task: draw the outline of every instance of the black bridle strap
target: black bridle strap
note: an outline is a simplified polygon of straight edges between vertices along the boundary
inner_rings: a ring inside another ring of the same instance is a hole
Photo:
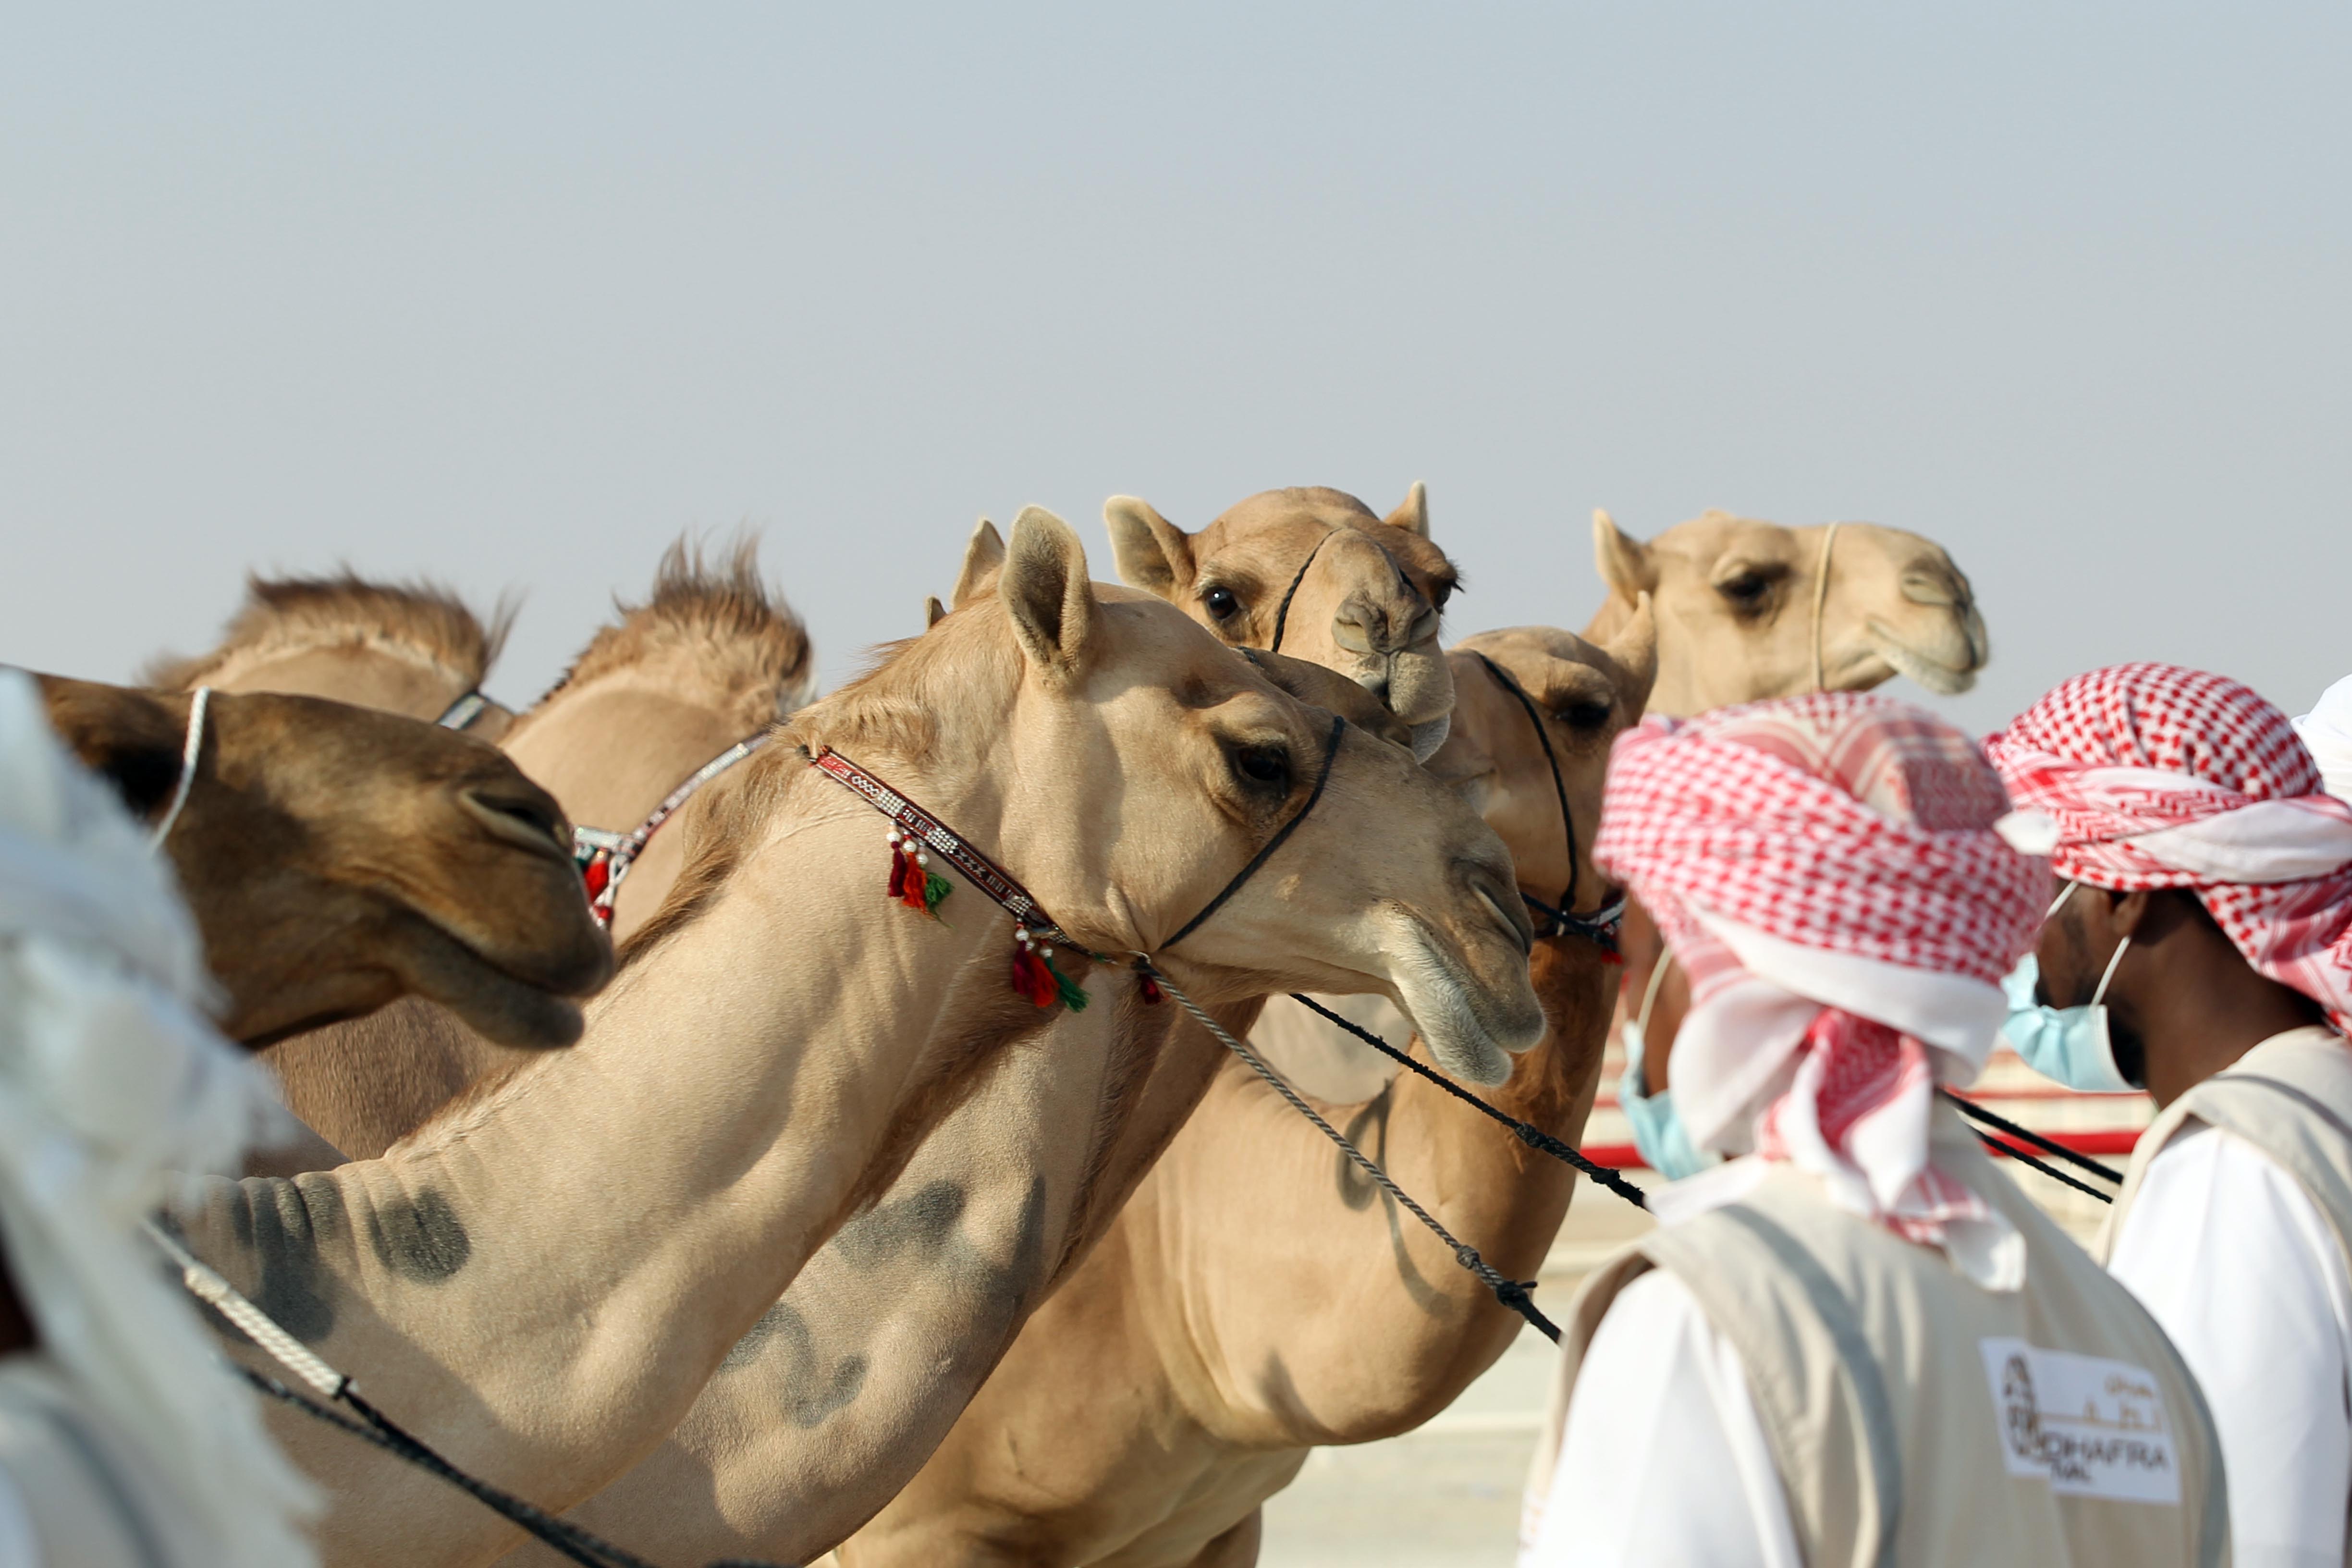
[[[1160,947],[1163,951],[1181,942],[1220,909],[1268,860],[1314,809],[1328,784],[1345,728],[1345,719],[1335,713],[1318,774],[1308,796],[1297,813],[1287,819],[1249,862],[1194,916]]]
[[[1559,808],[1569,855],[1570,882],[1556,909],[1523,893],[1526,902],[1552,918],[1563,931],[1577,931],[1614,952],[1614,941],[1608,938],[1608,929],[1622,918],[1626,900],[1621,892],[1592,917],[1577,916],[1573,910],[1578,880],[1579,840],[1565,790],[1563,776],[1549,731],[1533,700],[1509,673],[1486,654],[1471,650],[1494,679],[1517,700],[1529,720],[1546,756]]]
[[[1288,609],[1308,569],[1323,546],[1338,531],[1335,528],[1320,538],[1310,551],[1292,580],[1278,605],[1272,639],[1268,651],[1278,652],[1284,637]]]

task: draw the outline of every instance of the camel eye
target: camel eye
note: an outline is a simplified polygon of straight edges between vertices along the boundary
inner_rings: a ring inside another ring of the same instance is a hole
[[[1291,777],[1290,760],[1286,749],[1279,745],[1255,745],[1237,748],[1234,753],[1234,765],[1245,779],[1260,785],[1278,786],[1286,793]]]
[[[1761,575],[1750,573],[1742,574],[1718,585],[1718,591],[1736,603],[1746,605],[1752,605],[1761,600],[1770,585]]]
[[[1598,728],[1606,722],[1612,710],[1610,705],[1592,701],[1572,703],[1554,715],[1559,721],[1576,730],[1590,730]]]
[[[1218,586],[1208,589],[1202,595],[1202,601],[1212,616],[1219,620],[1228,619],[1239,610],[1240,606],[1236,596],[1227,588]]]

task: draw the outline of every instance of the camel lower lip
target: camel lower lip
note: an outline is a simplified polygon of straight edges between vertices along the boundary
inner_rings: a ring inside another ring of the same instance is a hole
[[[1976,680],[1975,667],[1952,665],[1905,644],[1874,625],[1870,627],[1872,651],[1886,661],[1895,670],[1937,695],[1955,696],[1971,689]]]

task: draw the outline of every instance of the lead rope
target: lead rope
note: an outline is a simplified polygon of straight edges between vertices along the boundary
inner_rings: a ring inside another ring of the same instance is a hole
[[[1517,700],[1530,721],[1547,759],[1560,813],[1569,855],[1569,882],[1556,909],[1521,891],[1521,899],[1553,921],[1559,933],[1574,933],[1593,942],[1611,962],[1620,962],[1618,932],[1627,900],[1621,891],[1591,916],[1579,916],[1572,911],[1579,874],[1579,842],[1556,752],[1535,702],[1518,682],[1486,654],[1473,652],[1497,682]]]
[[[198,687],[193,693],[179,773],[173,795],[150,838],[150,853],[161,851],[187,803],[197,772],[205,731],[211,687]]]
[[[1260,1058],[1171,983],[1141,953],[1134,955],[1137,972],[1180,1005],[1299,1113],[1322,1132],[1381,1190],[1425,1226],[1453,1254],[1457,1263],[1485,1284],[1501,1304],[1517,1313],[1556,1343],[1560,1340],[1560,1330],[1533,1304],[1530,1293],[1535,1282],[1512,1281],[1487,1264],[1476,1249],[1456,1237],[1390,1178],[1383,1170],[1327,1121]]]
[[[258,1391],[385,1450],[462,1490],[570,1560],[591,1568],[656,1568],[655,1564],[497,1487],[467,1474],[394,1422],[358,1394],[351,1379],[313,1352],[153,1221],[142,1221],[146,1236],[178,1267],[184,1288],[247,1335],[258,1347],[328,1402],[346,1405],[362,1418],[354,1421],[275,1379],[232,1363],[232,1367]],[[751,1560],[730,1559],[710,1564],[709,1568],[777,1568]]]

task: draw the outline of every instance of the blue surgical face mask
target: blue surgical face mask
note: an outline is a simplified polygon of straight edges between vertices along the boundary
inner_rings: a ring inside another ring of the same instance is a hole
[[[2000,1032],[2023,1061],[2039,1073],[2070,1088],[2091,1092],[2128,1091],[2136,1087],[2125,1079],[2116,1064],[2104,998],[2130,939],[2126,938],[2111,959],[2088,1005],[2059,1009],[2037,1002],[2038,959],[2030,952],[2003,982],[2010,1011]],[[2053,915],[2076,886],[2071,882],[2051,909]]]
[[[1670,1090],[1650,1095],[1644,1092],[1643,1071],[1644,1040],[1641,1022],[1631,1019],[1622,1026],[1628,1066],[1619,1083],[1620,1107],[1631,1124],[1636,1147],[1647,1165],[1670,1181],[1679,1181],[1721,1163],[1722,1155],[1695,1147],[1673,1105]]]

